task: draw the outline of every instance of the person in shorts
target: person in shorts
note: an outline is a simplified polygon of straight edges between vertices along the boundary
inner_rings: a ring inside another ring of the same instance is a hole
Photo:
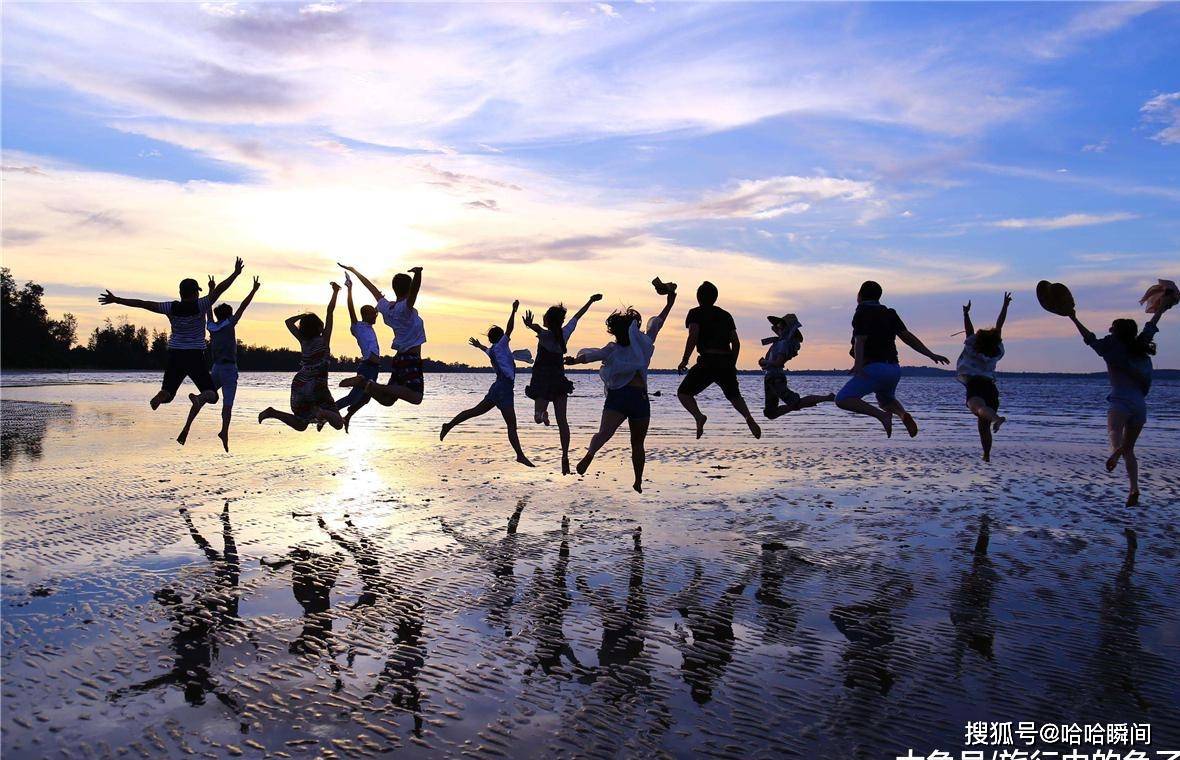
[[[499,409],[506,425],[508,440],[516,455],[516,461],[529,467],[535,466],[523,452],[518,436],[514,402],[515,362],[517,358],[531,362],[531,354],[527,351],[513,352],[510,347],[510,340],[520,302],[514,300],[506,330],[495,325],[489,329],[487,336],[490,346],[484,346],[477,338],[471,337],[469,344],[485,353],[490,360],[495,373],[495,379],[484,398],[475,406],[459,413],[441,427],[440,441],[444,439],[451,430],[466,421],[485,414],[494,408]]]
[[[337,283],[331,282],[332,293],[324,320],[312,313],[301,313],[288,318],[284,324],[300,345],[300,367],[293,379],[290,392],[290,413],[269,407],[259,414],[258,420],[260,424],[268,419],[277,419],[296,430],[303,431],[312,423],[324,422],[336,429],[343,428],[343,422],[328,386],[328,371],[331,358],[330,345],[333,327],[333,315],[340,287]]]
[[[619,309],[606,319],[607,330],[615,340],[601,348],[580,350],[577,355],[566,359],[567,365],[601,362],[600,374],[606,393],[599,431],[593,436],[586,453],[576,467],[578,475],[585,475],[596,454],[612,437],[625,420],[630,425],[631,457],[635,477],[632,488],[641,493],[646,456],[645,442],[650,422],[651,410],[647,387],[647,378],[656,339],[676,300],[676,284],[662,283],[658,278],[653,281],[657,294],[666,296],[666,303],[661,312],[650,320],[645,331],[641,329],[642,317],[634,308]]]
[[[186,377],[192,380],[205,404],[216,402],[218,397],[205,357],[205,316],[210,304],[218,299],[233,283],[243,270],[244,264],[242,258],[237,258],[233,272],[218,285],[212,287],[208,296],[200,297],[201,288],[195,279],[187,278],[179,283],[180,300],[159,302],[117,297],[109,290],[99,295],[98,302],[103,305],[113,304],[142,309],[165,315],[170,323],[166,365],[161,388],[149,402],[154,411],[162,404],[170,403]]]
[[[895,340],[900,339],[914,350],[938,364],[949,364],[949,358],[931,352],[906,326],[896,311],[881,304],[879,300],[883,293],[881,286],[873,281],[865,281],[860,288],[857,297],[858,305],[852,321],[853,335],[850,353],[854,359],[851,377],[836,395],[835,402],[840,408],[877,419],[885,429],[887,436],[892,435],[892,416],[899,416],[911,438],[917,436],[918,430],[916,422],[896,397],[896,389],[900,379],[900,368]],[[862,399],[869,393],[875,394],[879,409]]]
[[[346,271],[357,277],[376,299],[376,307],[386,324],[394,331],[392,367],[390,379],[386,385],[381,385],[359,374],[340,383],[341,387],[362,387],[364,392],[384,406],[389,406],[399,400],[420,405],[424,392],[423,365],[421,347],[426,341],[424,323],[416,308],[416,301],[421,287],[422,267],[415,267],[409,270],[413,277],[406,273],[399,273],[392,278],[391,284],[396,300],[392,302],[362,274],[354,268],[340,264]]]
[[[684,373],[695,349],[698,355],[697,360],[680,385],[677,394],[682,405],[692,416],[696,424],[696,437],[701,439],[707,417],[701,411],[695,397],[711,385],[717,384],[731,405],[742,415],[755,438],[761,438],[761,429],[748,408],[739,388],[736,364],[740,349],[740,342],[732,315],[715,305],[719,291],[713,283],[704,281],[697,290],[698,306],[688,311],[685,322],[688,332],[683,357],[678,370]]]
[[[764,415],[769,419],[776,419],[788,413],[815,406],[826,401],[834,401],[834,394],[801,396],[789,387],[785,372],[785,364],[798,354],[803,340],[801,324],[795,314],[789,313],[781,317],[767,316],[776,337],[762,341],[770,345],[764,357],[758,361],[764,372],[764,390],[765,394]]]
[[[1107,416],[1111,453],[1106,462],[1106,471],[1111,472],[1116,468],[1120,457],[1124,462],[1130,488],[1126,503],[1128,507],[1136,506],[1139,500],[1138,465],[1135,445],[1148,418],[1146,398],[1151,388],[1153,371],[1152,357],[1157,351],[1153,338],[1158,331],[1158,323],[1162,316],[1173,304],[1165,303],[1160,305],[1140,333],[1134,319],[1117,319],[1112,322],[1108,335],[1099,338],[1079,321],[1074,310],[1068,315],[1085,341],[1106,363],[1110,385]]]
[[[956,363],[956,379],[966,387],[966,405],[977,418],[977,426],[983,451],[983,461],[989,462],[994,435],[1007,419],[998,413],[1000,403],[999,392],[995,380],[996,366],[1005,353],[1002,338],[1002,329],[1012,297],[1011,292],[1005,292],[1002,306],[994,328],[975,330],[970,317],[970,300],[963,308],[964,325],[966,336],[963,349]]]
[[[379,375],[381,355],[378,341],[374,327],[378,312],[373,306],[367,304],[361,307],[359,320],[354,306],[352,281],[346,272],[345,286],[347,295],[346,299],[350,320],[350,331],[357,342],[361,354],[356,373],[370,381],[376,381]],[[353,386],[347,395],[336,401],[337,410],[348,409],[343,419],[345,432],[348,432],[352,416],[371,400],[362,386]]]

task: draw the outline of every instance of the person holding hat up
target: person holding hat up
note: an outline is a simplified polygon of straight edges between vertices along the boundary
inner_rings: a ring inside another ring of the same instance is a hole
[[[800,322],[795,314],[789,313],[782,317],[772,316],[767,317],[776,336],[762,340],[769,347],[764,357],[758,361],[765,373],[764,378],[765,399],[764,414],[768,419],[775,419],[789,413],[834,400],[834,394],[801,396],[789,388],[784,369],[786,362],[798,355],[803,339]]]
[[[238,256],[232,273],[213,288],[207,296],[200,297],[201,288],[195,279],[187,278],[179,283],[180,300],[160,302],[118,297],[108,289],[97,298],[101,305],[113,304],[165,314],[170,322],[171,330],[168,341],[167,362],[160,391],[149,402],[154,411],[162,404],[170,403],[186,377],[190,378],[199,391],[202,403],[215,403],[219,398],[205,358],[205,319],[207,310],[233,283],[244,269],[243,260]]]

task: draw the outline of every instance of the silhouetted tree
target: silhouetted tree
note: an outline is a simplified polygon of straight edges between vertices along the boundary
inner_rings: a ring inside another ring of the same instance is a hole
[[[19,289],[8,268],[1,268],[0,273],[0,355],[0,365],[7,368],[28,367],[63,367],[69,365],[70,349],[76,338],[76,320],[72,314],[67,314],[60,320],[51,320],[42,302],[44,291],[43,286],[29,282]]]

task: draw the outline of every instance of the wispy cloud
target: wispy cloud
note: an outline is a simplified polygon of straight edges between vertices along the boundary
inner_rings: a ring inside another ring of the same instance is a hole
[[[1026,218],[1012,218],[995,222],[992,226],[1007,229],[1055,230],[1060,229],[1107,224],[1139,218],[1137,214],[1122,212],[1099,214],[1075,213],[1054,217]]]
[[[814,204],[829,201],[854,202],[871,200],[875,192],[872,182],[828,177],[780,176],[761,179],[740,181],[731,189],[707,195],[697,202],[676,208],[668,215],[673,218],[742,219],[766,220],[789,214],[801,214],[812,208]]]
[[[1164,144],[1173,144],[1180,143],[1180,92],[1172,92],[1157,95],[1146,102],[1140,110],[1144,122],[1155,125],[1163,125],[1162,129],[1153,135],[1152,139]]]
[[[1029,47],[1036,55],[1046,58],[1057,58],[1074,52],[1086,42],[1117,31],[1141,16],[1157,8],[1161,4],[1153,2],[1110,2],[1084,7],[1063,25],[1041,36],[1030,40]]]

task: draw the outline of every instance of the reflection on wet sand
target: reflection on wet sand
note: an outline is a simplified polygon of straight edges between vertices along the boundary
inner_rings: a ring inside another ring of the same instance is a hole
[[[492,576],[492,583],[486,595],[486,604],[488,608],[488,623],[494,629],[502,629],[506,638],[510,638],[512,634],[510,611],[515,599],[517,588],[515,573],[515,565],[517,553],[517,531],[522,514],[528,500],[528,496],[520,498],[508,520],[504,536],[497,541],[483,541],[467,536],[453,528],[444,518],[440,518],[440,525],[443,531],[466,549],[476,554],[489,566]]]
[[[51,427],[73,425],[75,413],[73,407],[68,404],[5,400],[0,400],[0,417],[4,418],[0,429],[0,463],[9,466],[15,457],[22,456],[30,460],[39,460],[43,455],[43,441]]]
[[[1099,643],[1094,659],[1096,665],[1099,707],[1104,713],[1123,708],[1130,699],[1139,710],[1149,710],[1152,706],[1140,688],[1141,672],[1146,656],[1142,648],[1139,631],[1142,623],[1140,609],[1143,592],[1132,583],[1138,544],[1137,535],[1132,529],[1125,529],[1126,545],[1122,564],[1111,583],[1101,589],[1099,609]]]
[[[582,667],[569,643],[564,631],[564,617],[572,603],[567,581],[567,573],[570,556],[569,541],[569,519],[563,515],[561,526],[561,543],[551,576],[547,577],[540,567],[535,570],[532,585],[534,622],[535,660],[546,675],[555,675],[568,678],[572,673],[563,666],[563,658],[569,661],[570,667],[580,671]]]
[[[955,631],[953,658],[956,673],[961,671],[964,649],[969,648],[988,660],[992,660],[994,656],[995,625],[991,612],[991,604],[998,576],[988,555],[990,539],[990,517],[984,514],[980,519],[971,568],[963,574],[951,597],[950,604],[950,618]]]
[[[728,586],[711,606],[706,606],[699,600],[703,581],[703,569],[699,563],[694,566],[692,578],[687,588],[680,594],[678,610],[691,634],[691,641],[683,646],[682,676],[690,688],[693,701],[702,705],[712,699],[715,684],[732,660],[735,642],[733,623],[736,605],[745,590],[746,583],[742,581]]]
[[[581,679],[585,684],[608,678],[624,690],[637,688],[650,683],[650,673],[643,667],[630,667],[644,651],[648,612],[646,593],[644,587],[644,561],[640,527],[632,533],[633,550],[629,565],[628,589],[625,604],[620,606],[606,590],[593,591],[583,576],[577,576],[576,581],[577,588],[599,614],[602,628],[601,641],[598,651],[598,664],[595,670],[587,672]]]
[[[182,689],[185,700],[192,705],[203,705],[209,692],[236,713],[240,710],[239,702],[212,675],[210,670],[218,656],[217,636],[228,628],[239,624],[238,612],[240,564],[229,515],[229,502],[225,502],[221,517],[223,528],[223,550],[219,553],[197,531],[187,510],[182,507],[181,514],[193,539],[215,568],[213,581],[187,601],[174,589],[166,586],[155,592],[154,599],[166,609],[173,622],[172,648],[175,656],[171,670],[167,673],[116,690],[108,696],[112,702],[130,695],[149,692],[158,687],[172,685]]]
[[[784,579],[789,574],[793,577],[810,568],[811,564],[779,542],[764,542],[762,546],[762,554],[760,560],[760,583],[754,597],[759,602],[758,613],[763,622],[763,638],[765,642],[782,644],[787,642],[798,626],[800,611],[798,604],[782,594]]]
[[[842,656],[845,686],[850,689],[863,689],[885,696],[894,684],[895,676],[890,669],[891,651],[895,638],[895,621],[913,589],[907,582],[898,580],[881,584],[870,601],[838,606],[830,614],[831,621],[848,641]]]

